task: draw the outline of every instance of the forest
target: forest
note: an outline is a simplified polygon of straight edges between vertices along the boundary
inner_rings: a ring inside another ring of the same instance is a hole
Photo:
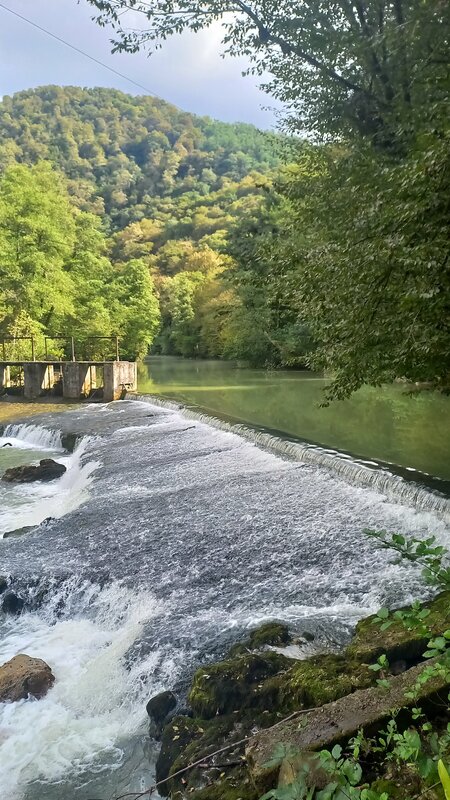
[[[257,74],[273,76],[267,89],[288,108],[283,134],[263,133],[248,125],[231,125],[193,116],[152,97],[130,97],[116,90],[45,87],[4,98],[0,106],[0,270],[0,330],[18,336],[30,331],[39,336],[67,333],[82,337],[117,334],[128,357],[141,357],[148,352],[231,359],[259,366],[303,367],[327,371],[332,377],[328,398],[345,397],[362,385],[401,379],[446,391],[450,382],[450,271],[448,267],[450,203],[449,42],[450,10],[441,0],[364,4],[305,5],[255,3],[226,18],[225,48],[248,55]],[[124,28],[121,2],[90,1],[101,24],[113,24],[117,50],[136,51],[187,27],[196,30],[204,24],[199,4],[162,2],[157,15],[146,2],[133,4],[149,23],[149,30],[137,35]],[[206,3],[213,18],[222,19],[224,3]]]

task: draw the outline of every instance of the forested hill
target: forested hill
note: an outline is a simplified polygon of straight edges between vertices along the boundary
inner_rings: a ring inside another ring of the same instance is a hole
[[[178,198],[182,195],[201,197],[221,189],[230,181],[240,181],[253,171],[266,173],[278,163],[276,137],[246,124],[227,124],[181,111],[162,100],[146,96],[134,97],[112,89],[47,86],[4,97],[0,105],[0,167],[2,171],[15,162],[31,164],[46,160],[58,165],[69,179],[69,191],[81,208],[105,216],[112,231],[125,227],[128,223],[144,218],[154,218],[159,206],[158,198]]]
[[[279,163],[279,137],[244,124],[227,124],[186,113],[163,101],[150,97],[133,97],[116,90],[49,86],[4,97],[0,105],[0,334],[15,338],[7,347],[10,357],[22,358],[20,337],[34,334],[39,352],[44,346],[44,336],[73,335],[87,358],[94,355],[91,336],[120,336],[122,353],[132,358],[144,355],[152,344],[163,353],[234,357],[236,337],[241,338],[242,323],[232,315],[241,302],[225,276],[233,264],[229,256],[231,233],[243,217],[258,215],[271,186],[271,175]],[[60,356],[61,341],[55,338],[51,355]]]

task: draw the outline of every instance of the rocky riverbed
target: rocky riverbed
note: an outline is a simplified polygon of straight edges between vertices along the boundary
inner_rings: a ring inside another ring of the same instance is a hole
[[[207,665],[195,673],[188,695],[188,708],[180,714],[174,710],[175,700],[172,694],[158,695],[147,707],[151,720],[151,730],[161,730],[161,748],[156,767],[158,790],[161,795],[196,800],[257,800],[264,792],[294,780],[295,775],[313,754],[338,744],[344,745],[360,731],[373,733],[385,726],[394,708],[420,706],[427,709],[429,720],[437,720],[438,728],[445,730],[448,713],[449,673],[424,684],[414,696],[408,696],[426,666],[423,656],[428,640],[420,631],[407,629],[399,621],[383,632],[373,616],[359,622],[350,645],[339,653],[324,653],[305,660],[292,659],[292,637],[287,626],[279,623],[268,623],[252,632],[247,640],[233,647],[225,660]],[[423,607],[428,611],[427,624],[436,636],[450,627],[450,591],[443,593]],[[384,653],[389,661],[385,674],[389,687],[377,687],[377,673],[368,667]],[[379,785],[386,768],[373,763],[366,777],[368,784]],[[309,774],[308,786],[323,789],[323,770],[312,769]],[[398,776],[397,784],[392,780],[386,782],[393,797],[402,797],[402,781]],[[291,753],[274,764],[273,756],[282,746]],[[413,715],[403,717],[404,729],[412,724]],[[439,792],[426,794],[428,798],[441,796]]]

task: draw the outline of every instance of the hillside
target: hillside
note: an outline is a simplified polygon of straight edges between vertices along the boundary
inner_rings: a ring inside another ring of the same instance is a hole
[[[177,199],[186,194],[193,202],[223,189],[231,182],[239,182],[253,171],[265,172],[277,166],[276,137],[246,124],[228,124],[186,113],[161,100],[148,96],[134,97],[113,89],[47,86],[4,97],[0,105],[0,170],[15,162],[33,164],[41,160],[49,160],[60,167],[69,180],[69,191],[82,209],[105,215],[112,230],[120,229],[129,223],[147,217],[154,218],[159,208],[159,199]]]
[[[63,331],[80,338],[119,333],[124,351],[132,357],[144,355],[158,334],[155,346],[162,352],[190,355],[222,355],[237,336],[225,325],[238,301],[224,273],[233,265],[228,254],[231,233],[242,217],[257,215],[270,185],[270,173],[278,166],[278,138],[248,125],[222,123],[180,111],[164,101],[149,97],[132,97],[115,90],[49,86],[19,93],[0,102],[0,333],[13,337],[34,334],[43,343],[44,334],[59,335]],[[18,358],[18,343],[9,346]],[[86,341],[85,353],[91,353],[93,346]]]

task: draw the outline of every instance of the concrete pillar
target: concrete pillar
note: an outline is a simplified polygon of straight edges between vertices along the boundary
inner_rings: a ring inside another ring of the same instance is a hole
[[[96,374],[96,367],[95,365],[91,365],[89,369],[89,373],[88,377],[89,381],[89,392],[92,392],[93,389],[96,389],[97,385]]]
[[[10,366],[0,365],[0,392],[4,391],[9,388],[11,383],[10,374]]]
[[[136,391],[137,387],[137,366],[136,362],[114,361],[116,362],[104,362],[104,385],[103,398],[105,402],[110,402],[121,398],[126,391]]]
[[[91,382],[92,370],[94,370],[93,378],[95,382],[95,368],[86,362],[67,362],[62,365],[63,397],[69,399],[78,399],[88,396],[92,387]]]
[[[50,391],[54,385],[54,370],[53,365],[43,362],[27,362],[23,364],[24,384],[24,397],[27,399],[33,399],[42,395]]]

